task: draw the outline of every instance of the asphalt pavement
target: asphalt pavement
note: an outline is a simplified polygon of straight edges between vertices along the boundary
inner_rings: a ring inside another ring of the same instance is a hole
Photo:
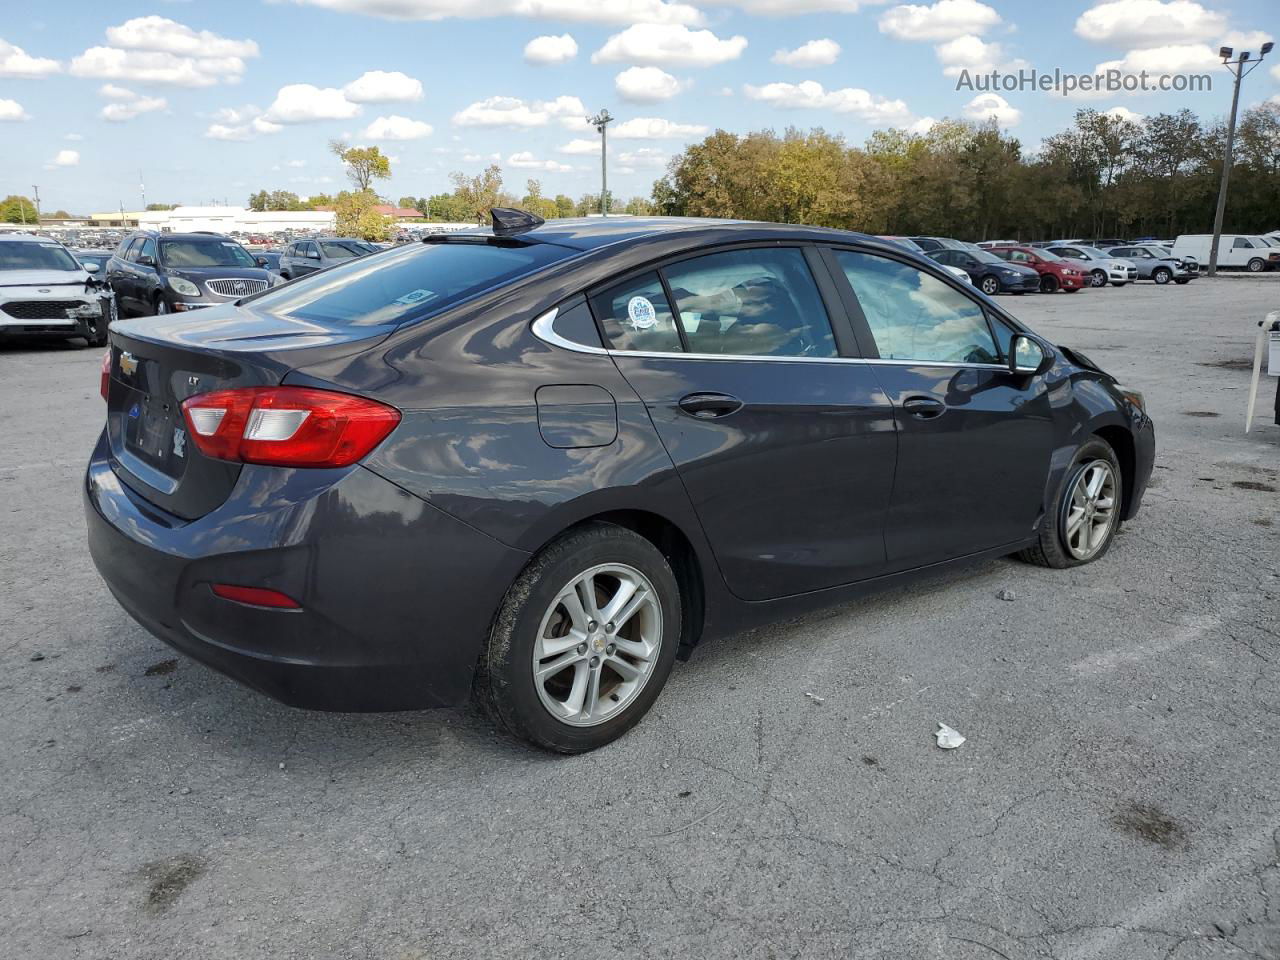
[[[586,757],[550,757],[498,737],[474,709],[383,715],[332,715],[284,708],[174,653],[137,626],[111,599],[87,556],[79,490],[83,466],[102,421],[97,351],[57,345],[0,348],[0,958],[33,958],[359,958],[363,960],[851,957],[911,960],[1183,960],[1280,957],[1280,430],[1270,423],[1274,380],[1259,392],[1261,423],[1242,433],[1255,319],[1280,306],[1280,276],[1002,299],[1048,338],[1078,348],[1145,395],[1157,425],[1158,465],[1144,507],[1102,562],[1063,573],[1002,560],[701,648],[676,671],[651,716],[622,740]],[[968,738],[957,751],[940,751],[933,738],[939,720]],[[447,610],[423,630],[450,630]]]

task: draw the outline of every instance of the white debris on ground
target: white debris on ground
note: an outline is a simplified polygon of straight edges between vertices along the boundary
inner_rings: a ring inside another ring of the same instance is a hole
[[[949,750],[956,749],[966,742],[966,738],[955,730],[945,724],[938,722],[938,730],[935,734],[938,748]]]

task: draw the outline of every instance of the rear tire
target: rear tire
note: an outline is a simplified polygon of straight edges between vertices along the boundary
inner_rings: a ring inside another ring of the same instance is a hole
[[[1265,269],[1266,265],[1262,259],[1258,258],[1253,258],[1248,263],[1247,268],[1250,273],[1260,273]]]
[[[1126,285],[1127,281],[1112,281],[1111,284],[1114,287],[1118,288],[1122,287]]]
[[[1108,277],[1106,272],[1102,270],[1096,270],[1091,273],[1092,282],[1092,286],[1097,287],[1104,287],[1108,281]]]
[[[1094,435],[1083,444],[1077,452],[1052,503],[1045,513],[1037,531],[1037,544],[1016,554],[1021,559],[1032,564],[1059,569],[1077,566],[1096,561],[1106,554],[1121,523],[1120,514],[1125,481],[1117,458],[1110,444]],[[1099,475],[1104,474],[1099,493],[1090,505],[1088,496],[1081,497],[1081,486]],[[1087,549],[1081,550],[1081,537],[1088,535]]]
[[[680,591],[669,562],[651,542],[624,527],[599,522],[567,533],[540,552],[511,586],[499,609],[476,676],[475,697],[508,732],[542,748],[563,753],[578,753],[596,749],[622,736],[646,714],[661,692],[674,664],[681,633]],[[617,626],[606,620],[611,602],[617,603],[627,589]]]

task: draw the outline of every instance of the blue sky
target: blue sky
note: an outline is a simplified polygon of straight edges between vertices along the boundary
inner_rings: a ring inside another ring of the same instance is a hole
[[[1206,117],[1224,114],[1231,90],[1214,52],[1221,43],[1255,49],[1280,20],[1277,0],[1059,0],[937,0],[912,4],[856,0],[227,0],[16,3],[11,0],[0,45],[0,195],[40,189],[43,209],[81,212],[139,206],[139,169],[149,202],[241,202],[258,188],[330,193],[345,186],[339,166],[325,149],[331,138],[378,145],[393,158],[393,179],[379,188],[393,199],[448,190],[447,173],[499,163],[511,190],[536,176],[547,193],[583,194],[599,187],[598,137],[581,123],[583,114],[607,107],[619,121],[611,129],[611,184],[617,196],[646,195],[670,155],[708,131],[821,126],[859,144],[878,126],[924,128],[936,118],[995,116],[1030,148],[1066,124],[1081,105],[1144,114],[1187,106]],[[1063,96],[1055,92],[1011,91],[992,96],[956,89],[958,72],[1029,69],[1091,73],[1102,63],[1122,73],[1212,73],[1213,91]],[[1274,54],[1246,82],[1243,106],[1280,97],[1280,55]]]

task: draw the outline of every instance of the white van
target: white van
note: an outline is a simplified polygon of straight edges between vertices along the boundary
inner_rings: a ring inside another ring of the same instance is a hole
[[[1280,248],[1273,246],[1260,236],[1227,234],[1223,233],[1220,239],[1218,255],[1218,267],[1243,268],[1253,272],[1280,268]],[[1178,236],[1173,247],[1173,254],[1179,258],[1194,257],[1203,269],[1209,266],[1212,235],[1208,234]]]

